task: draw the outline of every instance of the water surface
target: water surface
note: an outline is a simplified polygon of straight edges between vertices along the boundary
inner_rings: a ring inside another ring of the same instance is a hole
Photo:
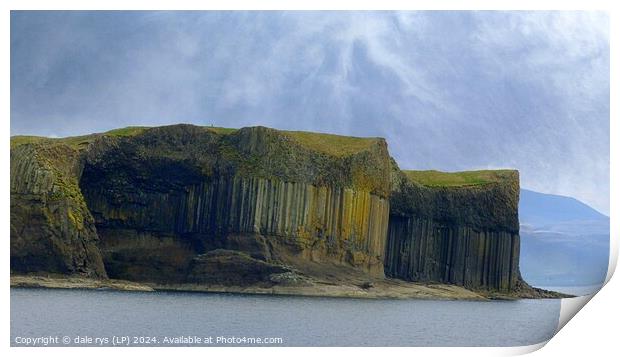
[[[162,342],[164,337],[198,336],[203,338],[203,343],[190,345],[238,345],[234,344],[203,344],[210,335],[215,343],[217,336],[246,338],[246,345],[253,345],[248,338],[280,337],[283,343],[268,344],[274,346],[514,346],[535,344],[551,338],[558,324],[560,300],[531,300],[482,302],[466,301],[386,300],[221,294],[214,293],[138,292],[11,288],[11,346],[23,345],[26,336],[32,338],[46,336],[58,337],[59,343],[54,345],[64,345],[62,338],[68,338],[73,346],[76,336],[98,338],[100,343],[106,338],[110,346],[114,336],[125,336],[132,340],[138,336],[153,337],[157,345],[170,345]],[[86,345],[96,345],[94,340]]]

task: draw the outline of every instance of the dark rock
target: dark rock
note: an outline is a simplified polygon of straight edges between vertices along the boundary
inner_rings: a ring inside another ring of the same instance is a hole
[[[279,285],[288,286],[312,286],[312,281],[306,277],[294,271],[287,271],[282,273],[275,273],[270,275],[269,280],[275,284]]]
[[[291,272],[284,267],[255,259],[244,252],[218,249],[197,256],[193,259],[187,281],[191,283],[215,285],[231,285],[235,286],[254,285],[258,283],[263,283],[269,285],[275,282],[272,275]]]
[[[78,186],[79,155],[77,151],[65,146],[51,147],[26,144],[11,149],[11,232],[11,270],[15,272],[56,272],[66,274],[79,274],[84,276],[105,278],[106,274],[97,245],[98,239],[94,221],[83,199]]]
[[[498,172],[498,182],[472,187],[426,187],[408,179],[389,155],[385,140],[378,138],[355,138],[325,134],[281,131],[260,127],[233,130],[182,125],[153,128],[127,128],[108,133],[61,139],[14,137],[11,141],[11,270],[19,273],[48,272],[171,284],[186,282],[223,285],[272,284],[304,284],[303,261],[365,272],[369,278],[393,277],[413,281],[437,281],[479,289],[507,291],[523,286],[518,269],[519,243],[517,208],[519,187],[517,171]]]
[[[372,282],[365,282],[359,285],[359,287],[363,289],[367,290],[375,286],[374,285]]]
[[[474,186],[454,187],[426,187],[401,176],[398,188],[393,191],[391,199],[390,222],[385,263],[385,272],[387,276],[413,281],[433,281],[464,286],[469,288],[512,291],[521,280],[518,267],[520,242],[517,205],[519,192],[518,171],[504,171],[497,182]]]
[[[194,256],[219,248],[239,250],[265,261],[284,259],[291,255],[318,261],[354,266],[376,276],[383,276],[384,237],[387,232],[390,158],[384,140],[341,137],[325,134],[286,132],[261,127],[247,128],[225,132],[189,125],[177,125],[134,131],[129,135],[95,134],[81,138],[42,139],[20,144],[17,138],[12,148],[12,217],[12,269],[25,272],[36,270],[66,273],[104,274],[102,256],[108,275],[113,278],[143,281],[170,282],[182,280],[187,273]],[[70,190],[60,195],[68,208],[57,209],[51,201],[40,199],[40,192],[51,192],[58,182],[67,184]],[[23,223],[37,220],[43,222],[31,228],[37,233],[30,238]],[[71,238],[61,252],[48,253],[59,241]],[[68,227],[69,231],[51,233],[57,226]],[[50,218],[51,209],[58,215]],[[36,170],[43,165],[46,171]]]

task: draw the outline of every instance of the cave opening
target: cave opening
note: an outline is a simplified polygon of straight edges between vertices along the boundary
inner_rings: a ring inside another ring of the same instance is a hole
[[[189,189],[205,182],[208,178],[201,174],[200,169],[188,161],[163,158],[145,158],[136,151],[111,150],[97,160],[85,161],[79,183],[85,202],[94,219],[105,269],[110,278],[161,282],[183,280],[191,263],[192,258],[212,247],[213,240],[206,235],[187,229],[185,221],[187,201],[192,198]]]

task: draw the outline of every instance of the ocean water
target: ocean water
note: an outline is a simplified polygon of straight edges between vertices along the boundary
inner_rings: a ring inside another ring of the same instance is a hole
[[[102,290],[72,290],[11,288],[11,346],[35,345],[62,346],[107,346],[122,345],[137,346],[518,346],[539,343],[552,337],[558,324],[560,300],[529,300],[480,302],[468,301],[384,300],[204,293],[160,292],[126,292]]]
[[[603,283],[595,285],[571,286],[541,286],[541,288],[548,290],[570,294],[577,296],[591,295],[598,292],[602,287]]]

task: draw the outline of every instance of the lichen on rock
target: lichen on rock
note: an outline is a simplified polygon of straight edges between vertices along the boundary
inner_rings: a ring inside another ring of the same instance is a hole
[[[169,284],[258,284],[262,286],[303,284],[308,264],[321,264],[327,276],[352,268],[375,280],[388,276],[413,281],[436,281],[479,289],[509,291],[524,286],[518,273],[519,231],[517,211],[519,185],[517,172],[508,170],[457,174],[401,171],[390,156],[385,139],[346,137],[328,134],[283,131],[262,127],[227,129],[182,124],[155,128],[134,127],[70,138],[11,137],[11,270],[17,273],[46,272]]]
[[[11,270],[17,272],[58,272],[68,274],[78,274],[94,277],[107,277],[97,245],[98,238],[93,218],[88,209],[78,185],[80,167],[79,152],[72,148],[63,144],[52,144],[28,143],[11,149]]]

